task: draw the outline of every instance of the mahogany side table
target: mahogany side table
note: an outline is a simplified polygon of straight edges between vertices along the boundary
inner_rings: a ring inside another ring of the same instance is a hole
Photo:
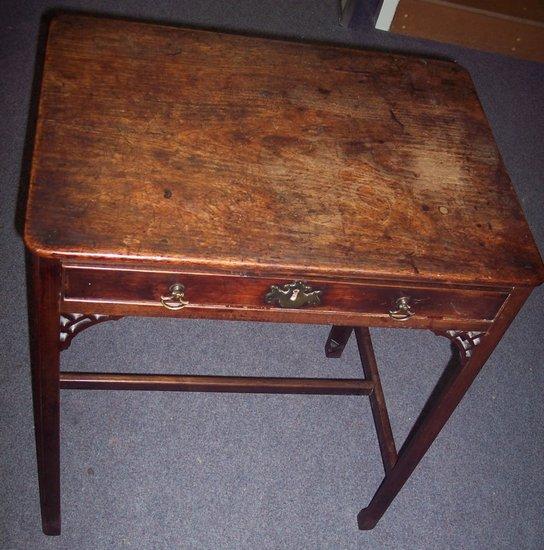
[[[358,513],[359,529],[374,527],[437,436],[533,288],[544,280],[544,267],[467,72],[453,62],[74,15],[60,15],[50,25],[42,81],[24,238],[29,255],[31,350],[35,428],[43,531],[49,535],[60,534],[59,401],[62,388],[345,394],[369,395],[386,475],[369,505]],[[339,357],[351,334],[355,333],[364,371],[363,379],[272,378],[63,372],[59,368],[60,353],[82,329],[123,315],[330,324],[332,328],[324,349],[329,357]],[[433,395],[398,453],[394,442],[368,327],[426,328],[452,340],[460,359]]]

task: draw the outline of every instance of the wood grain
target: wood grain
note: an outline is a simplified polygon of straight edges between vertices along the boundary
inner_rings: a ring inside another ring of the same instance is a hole
[[[401,280],[440,281],[469,284],[536,285],[544,279],[542,263],[468,74],[455,63],[316,45],[310,45],[122,21],[69,15],[57,18],[51,25],[45,63],[24,241],[33,252],[62,259],[142,261],[233,273],[291,273],[299,277],[334,274],[354,279],[387,277]]]
[[[273,310],[278,308],[265,302],[265,296],[273,285],[288,283],[288,280],[220,275],[208,275],[163,271],[70,267],[63,269],[63,293],[64,305],[71,301],[106,302],[120,304],[149,305],[167,311],[161,304],[161,296],[168,295],[170,286],[177,283],[185,286],[185,298],[190,304],[180,314],[192,308],[220,306]],[[314,279],[307,281],[313,289],[323,291],[320,305],[303,308],[309,313],[319,311],[349,312],[387,316],[398,298],[405,296],[410,298],[415,316],[424,318],[492,321],[508,294],[504,292],[460,289],[442,289],[408,285],[394,286],[352,284]]]

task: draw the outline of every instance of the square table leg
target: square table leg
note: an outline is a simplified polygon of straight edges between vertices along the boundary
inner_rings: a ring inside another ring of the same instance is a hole
[[[487,332],[481,339],[481,343],[463,358],[460,366],[438,390],[434,392],[419,417],[398,454],[398,458],[394,466],[388,471],[369,505],[358,513],[358,527],[364,530],[371,529],[376,525],[427,451],[472,383],[532,290],[518,287],[510,295],[498,316]]]
[[[29,318],[32,379],[36,448],[43,533],[50,535],[60,535],[60,457],[59,416],[59,361],[60,357],[59,340],[59,318],[60,272],[58,263],[36,256],[29,256],[28,265],[29,289]]]
[[[367,327],[354,327],[357,343],[365,378],[374,383],[374,389],[369,398],[381,454],[385,472],[389,472],[394,466],[398,458],[385,400],[369,330]]]

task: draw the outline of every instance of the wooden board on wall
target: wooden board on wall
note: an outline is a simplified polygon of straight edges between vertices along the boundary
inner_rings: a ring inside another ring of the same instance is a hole
[[[514,2],[509,0],[384,0],[381,9],[376,27],[400,34],[457,44],[486,51],[495,52],[536,61],[544,62],[544,2],[537,0],[523,0]]]

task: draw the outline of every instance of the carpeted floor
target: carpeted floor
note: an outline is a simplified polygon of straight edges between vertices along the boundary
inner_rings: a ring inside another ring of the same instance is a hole
[[[541,248],[544,242],[544,65],[376,32],[362,19],[349,31],[338,26],[336,0],[66,1],[1,0],[0,7],[0,207],[2,234],[0,254],[0,360],[0,547],[7,549],[91,549],[110,548],[173,549],[336,548],[450,549],[542,548],[544,485],[542,457],[544,449],[543,290],[534,293],[434,446],[376,529],[360,533],[356,527],[356,512],[368,502],[382,475],[368,401],[365,397],[249,396],[203,394],[97,392],[63,392],[62,397],[62,473],[63,535],[47,539],[40,530],[28,360],[23,247],[14,222],[40,16],[48,9],[61,7],[295,38],[321,40],[375,48],[441,54],[458,60],[472,75],[512,179]],[[267,375],[358,376],[360,368],[352,340],[342,360],[325,360],[322,350],[328,327],[140,319],[126,319],[97,326],[81,335],[62,357],[63,368]],[[375,343],[395,435],[402,441],[449,357],[449,343],[429,332],[374,330]]]

